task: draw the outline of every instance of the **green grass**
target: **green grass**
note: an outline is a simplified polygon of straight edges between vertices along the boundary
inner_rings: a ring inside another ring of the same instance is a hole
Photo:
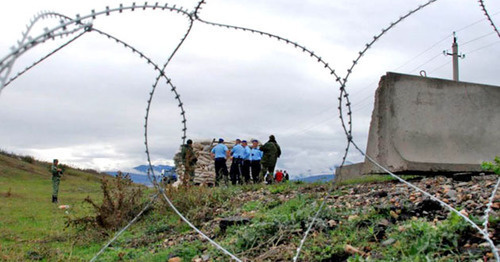
[[[359,178],[344,180],[345,181],[341,181],[336,185],[349,185],[366,183],[381,182],[385,182],[389,181],[396,180],[396,179],[389,175],[365,175]]]
[[[0,154],[0,260],[19,261],[41,258],[45,261],[89,261],[115,232],[108,232],[108,236],[99,235],[99,230],[79,231],[73,227],[64,228],[68,217],[80,217],[93,214],[91,206],[82,202],[88,196],[99,201],[102,197],[98,175],[68,168],[60,186],[60,202],[71,206],[68,215],[51,202],[51,182],[47,163],[31,162],[30,158],[16,159]],[[251,261],[290,261],[310,221],[330,184],[283,183],[270,186],[255,185],[208,188],[199,187],[168,189],[167,193],[179,210],[201,230],[239,257]],[[395,261],[466,261],[480,259],[484,253],[470,254],[460,253],[458,242],[472,238],[474,233],[461,218],[452,215],[445,220],[436,222],[418,218],[399,221],[392,219],[387,210],[370,207],[351,208],[326,205],[304,246],[300,261]],[[206,254],[215,261],[229,261],[228,257],[204,240],[176,215],[164,201],[156,201],[151,212],[147,213],[127,231],[100,257],[99,261],[166,261],[169,257],[177,256],[187,262]],[[339,190],[333,190],[332,196],[345,196],[350,184],[390,181],[391,176],[366,176],[356,181],[349,181]],[[223,232],[219,225],[220,218],[251,215],[250,222],[231,226]],[[348,254],[344,249],[347,244],[376,255],[370,258]],[[391,221],[380,238],[379,222],[384,220]],[[392,237],[396,241],[391,245],[383,246],[381,242]],[[490,221],[499,221],[498,216],[491,216]],[[333,227],[328,224],[332,220],[337,223]],[[251,201],[241,196],[246,195]]]
[[[82,203],[83,199],[89,195],[95,198],[101,198],[100,191],[99,175],[86,173],[78,170],[68,169],[63,177],[60,185],[59,204],[71,205],[67,215],[65,210],[59,209],[57,205],[51,203],[51,176],[49,170],[49,164],[36,161],[33,164],[0,154],[0,260],[25,260],[36,257],[36,254],[50,260],[77,260],[89,251],[89,247],[96,249],[99,245],[87,244],[82,246],[76,244],[75,230],[65,228],[65,223],[68,215],[82,215],[91,212],[90,206]]]

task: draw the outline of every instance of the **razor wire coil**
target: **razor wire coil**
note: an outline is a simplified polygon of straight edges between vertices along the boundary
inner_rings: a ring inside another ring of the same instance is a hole
[[[351,144],[367,159],[401,182],[438,202],[451,211],[456,213],[468,222],[482,234],[484,238],[490,245],[495,254],[495,258],[500,261],[497,250],[487,231],[487,220],[493,199],[500,183],[500,179],[498,180],[485,213],[485,220],[484,229],[479,228],[475,223],[455,209],[423,190],[395,175],[375,161],[357,146],[352,135],[352,112],[347,89],[347,82],[355,67],[367,51],[374,43],[401,21],[437,0],[431,0],[409,12],[382,30],[379,34],[374,36],[372,41],[366,44],[347,71],[345,77],[341,78],[327,62],[315,53],[304,46],[280,36],[253,29],[205,21],[199,18],[199,12],[205,1],[201,0],[192,12],[175,6],[169,7],[168,4],[162,5],[150,5],[146,2],[142,5],[133,4],[125,7],[121,3],[118,8],[107,8],[99,13],[92,10],[90,15],[83,16],[77,15],[75,19],[61,20],[60,25],[50,29],[45,29],[44,33],[34,38],[29,35],[30,30],[36,22],[43,18],[61,16],[56,13],[45,11],[38,14],[31,20],[23,37],[7,56],[0,60],[0,74],[4,74],[4,77],[0,77],[0,92],[6,86],[23,74],[78,38],[87,32],[94,31],[113,39],[127,48],[131,49],[133,53],[138,53],[141,59],[145,59],[148,64],[152,64],[159,73],[155,80],[147,103],[145,121],[145,142],[147,158],[150,168],[147,176],[172,209],[189,225],[198,233],[219,249],[237,261],[242,261],[215,242],[198,229],[178,211],[157,182],[151,162],[147,135],[149,115],[152,101],[157,84],[162,77],[166,79],[181,110],[183,129],[183,144],[186,137],[186,118],[183,104],[180,99],[180,95],[170,79],[164,74],[168,65],[188,36],[195,21],[199,21],[206,24],[254,33],[273,38],[291,45],[314,58],[327,69],[339,85],[338,107],[340,120],[346,136],[347,144],[344,156],[340,167],[344,166]],[[146,9],[158,9],[174,11],[188,17],[190,21],[189,27],[179,43],[161,68],[141,52],[122,41],[92,27],[92,23],[82,21],[89,19],[94,19],[100,15],[109,15],[113,12],[121,13],[125,10]],[[77,32],[83,29],[84,31],[68,42],[61,46],[16,75],[7,82],[5,82],[11,70],[15,60],[31,48],[50,39],[60,36],[66,36]],[[294,260],[298,259],[301,249],[307,238],[308,234],[315,222],[325,203],[323,200],[301,241]],[[500,35],[487,11],[483,1],[479,0],[480,5],[497,35]],[[345,120],[343,109],[344,105],[347,109]],[[332,192],[335,182],[328,192],[327,196]],[[71,26],[75,26],[71,31],[67,28]],[[27,38],[29,43],[24,43]],[[153,178],[149,175],[151,171]],[[127,229],[125,227],[120,233]]]
[[[499,38],[500,36],[500,32],[493,21],[485,5],[483,0],[478,0],[479,4],[483,12],[493,29],[496,33]]]

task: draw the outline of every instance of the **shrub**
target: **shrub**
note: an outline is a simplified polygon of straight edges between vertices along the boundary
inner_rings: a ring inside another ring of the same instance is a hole
[[[484,170],[488,171],[492,171],[497,174],[500,175],[500,157],[498,156],[496,156],[493,162],[483,162],[481,166],[483,169]]]
[[[34,164],[35,162],[35,161],[34,157],[30,156],[21,156],[21,160],[30,164]]]
[[[203,187],[181,187],[175,188],[167,186],[166,193],[177,209],[187,217],[196,225],[209,220],[213,218],[216,214],[215,210],[225,204],[227,204],[229,199],[235,194],[230,189],[225,190]],[[170,208],[167,204],[166,210],[170,210]]]
[[[101,204],[98,204],[88,196],[84,201],[92,205],[96,214],[94,216],[90,216],[69,220],[68,225],[77,226],[83,226],[83,228],[87,228],[89,226],[96,226],[105,229],[110,229],[115,230],[123,226],[134,217],[141,209],[140,203],[143,193],[142,188],[134,184],[127,173],[125,176],[122,172],[118,172],[117,176],[112,179],[102,178],[101,187],[103,194],[103,200]]]

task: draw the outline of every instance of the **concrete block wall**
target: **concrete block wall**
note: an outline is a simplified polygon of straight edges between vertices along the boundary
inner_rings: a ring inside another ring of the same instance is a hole
[[[375,97],[375,102],[371,122],[366,153],[392,172],[406,173],[427,172],[453,173],[464,172],[479,172],[481,161],[491,161],[496,155],[500,155],[500,87],[463,82],[394,73],[389,72],[381,78]],[[365,160],[362,173],[380,173],[383,171]],[[345,174],[350,173],[345,170]]]

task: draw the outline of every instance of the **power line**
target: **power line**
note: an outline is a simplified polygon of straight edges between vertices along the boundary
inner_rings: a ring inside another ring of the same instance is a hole
[[[435,68],[430,71],[429,70],[429,74],[430,74],[438,70],[447,65],[451,63],[453,61],[449,61]]]
[[[484,49],[497,44],[500,43],[500,41],[496,41],[494,42],[489,44],[473,50],[466,52],[463,53],[470,54],[480,50]]]
[[[426,49],[417,55],[410,59],[402,65],[394,69],[393,70],[393,71],[398,70],[405,66],[414,60],[427,52],[431,50],[439,44],[443,42],[449,38],[449,37],[453,35],[451,34],[447,35],[445,37],[440,40],[436,42]]]
[[[416,55],[402,64],[396,68],[395,68],[390,71],[395,71],[400,69],[411,63],[413,61],[427,52],[431,50],[435,47],[449,38],[453,34],[449,34],[444,37],[431,45],[427,48]],[[460,32],[465,30],[473,26],[486,20],[488,20],[487,18],[483,18],[476,21],[454,31],[456,32]],[[363,102],[373,96],[372,94],[368,94],[362,98],[358,101],[354,103],[353,102],[353,106],[357,106],[361,104],[365,104]],[[371,86],[377,83],[379,81],[375,81],[371,83],[360,89],[363,90],[370,86]],[[500,14],[500,10],[491,15],[491,17],[495,16]],[[450,63],[447,63],[435,69],[432,70],[434,70],[438,69],[443,66],[448,64]]]
[[[491,32],[486,34],[485,34],[475,38],[466,42],[460,44],[460,46],[462,46],[466,45],[470,43],[486,37],[490,35],[495,34],[495,32]]]
[[[481,19],[480,19],[474,22],[459,29],[455,30],[455,32],[459,32],[464,30],[486,20],[488,20],[488,18],[483,18]],[[500,14],[500,11],[498,11],[496,12],[491,15],[492,17],[497,15]]]
[[[441,54],[443,53],[438,53],[438,54],[434,56],[425,62],[414,68],[413,70],[409,71],[411,73],[419,69],[421,69],[421,67],[431,62],[437,58],[443,55]]]

